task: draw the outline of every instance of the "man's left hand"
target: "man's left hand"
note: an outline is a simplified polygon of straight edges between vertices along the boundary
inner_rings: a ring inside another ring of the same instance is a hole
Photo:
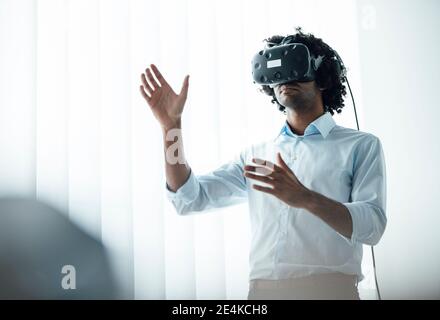
[[[301,183],[290,168],[286,165],[279,152],[277,154],[277,165],[269,161],[254,158],[252,161],[257,165],[246,165],[244,168],[244,176],[250,179],[262,182],[269,185],[269,187],[262,186],[253,184],[253,188],[256,190],[273,195],[290,206],[300,208],[304,208],[308,200],[311,195],[311,191],[301,184]]]

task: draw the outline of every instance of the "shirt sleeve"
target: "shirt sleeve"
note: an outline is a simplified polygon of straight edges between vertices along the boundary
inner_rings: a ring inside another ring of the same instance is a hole
[[[208,174],[196,176],[192,170],[186,182],[175,192],[171,191],[167,185],[166,190],[167,196],[174,206],[178,214],[183,215],[190,213],[203,211],[227,206],[244,202],[247,198],[247,189],[245,177],[243,175],[243,159],[241,155],[233,160]]]
[[[383,234],[387,223],[386,213],[386,172],[384,156],[381,144],[378,138],[374,137],[371,141],[362,144],[355,155],[354,162],[354,171],[352,183],[351,201],[343,204],[348,208],[352,219],[353,227],[352,235],[350,241],[353,245],[356,241],[368,245],[376,245],[379,241]]]

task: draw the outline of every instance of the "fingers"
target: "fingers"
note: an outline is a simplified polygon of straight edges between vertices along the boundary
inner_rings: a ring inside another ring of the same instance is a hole
[[[180,95],[186,98],[188,93],[189,83],[189,75],[187,75],[184,80],[181,90]]]
[[[156,77],[162,86],[167,84],[167,82],[164,78],[161,73],[158,69],[154,64],[151,64],[151,68],[153,71]]]
[[[259,165],[265,166],[270,168],[275,169],[276,165],[273,163],[269,161],[257,158],[253,158],[252,161],[253,162]]]
[[[269,185],[273,185],[274,181],[273,179],[268,176],[265,176],[257,175],[253,173],[249,172],[245,172],[244,175],[246,177],[250,179],[258,181],[269,184]]]
[[[245,171],[250,172],[255,172],[261,175],[263,175],[267,176],[273,173],[273,170],[270,168],[262,166],[260,166],[246,165],[244,168]]]
[[[142,95],[147,102],[149,102],[151,98],[151,95],[152,94],[148,95],[150,93],[146,93],[149,92],[145,90],[143,85],[140,85],[140,91]]]
[[[280,152],[278,152],[277,155],[277,161],[280,167],[286,171],[288,175],[294,179],[299,182],[299,181],[292,169],[290,169],[283,159]]]
[[[275,195],[275,190],[269,187],[266,187],[258,185],[253,185],[253,188],[256,190],[266,193],[270,194]]]
[[[281,154],[279,151],[277,154],[277,161],[280,167],[281,167],[288,171],[292,171],[290,169],[282,158]]]
[[[160,84],[154,78],[152,73],[150,69],[148,68],[146,69],[146,73],[148,80],[148,81],[151,86],[153,90],[154,91],[160,87]]]
[[[150,67],[145,70],[145,73],[142,73],[141,76],[142,85],[140,89],[142,95],[149,103],[153,98],[153,100],[160,96],[155,92],[163,92],[159,89],[165,86],[164,90],[172,90],[171,88],[158,69],[154,64],[151,64]],[[186,98],[188,93],[189,83],[189,75],[187,75],[184,80],[180,94],[182,97]]]
[[[148,83],[144,73],[142,73],[141,77],[142,83],[145,89],[150,95],[151,97],[151,95],[154,91],[154,90],[150,84]]]
[[[276,165],[270,161],[257,158],[253,158],[251,161],[258,165],[257,166],[251,165],[247,165],[245,166],[245,170],[259,173],[265,175],[275,175],[281,172],[281,168]]]

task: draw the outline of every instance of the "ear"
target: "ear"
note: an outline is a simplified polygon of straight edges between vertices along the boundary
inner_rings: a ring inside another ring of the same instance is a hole
[[[322,92],[323,91],[327,89],[328,88],[322,87],[320,87],[316,79],[314,81],[313,79],[314,86],[315,88]]]

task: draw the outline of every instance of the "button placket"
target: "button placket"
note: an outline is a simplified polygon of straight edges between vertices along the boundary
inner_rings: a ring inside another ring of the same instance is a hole
[[[288,228],[289,209],[289,207],[288,205],[284,205],[283,208],[282,213],[280,216],[280,238],[282,242],[286,241]]]
[[[299,142],[301,141],[300,138],[296,138],[294,143],[289,150],[289,154],[288,165],[293,167],[295,163],[298,159],[298,155],[297,151]]]

